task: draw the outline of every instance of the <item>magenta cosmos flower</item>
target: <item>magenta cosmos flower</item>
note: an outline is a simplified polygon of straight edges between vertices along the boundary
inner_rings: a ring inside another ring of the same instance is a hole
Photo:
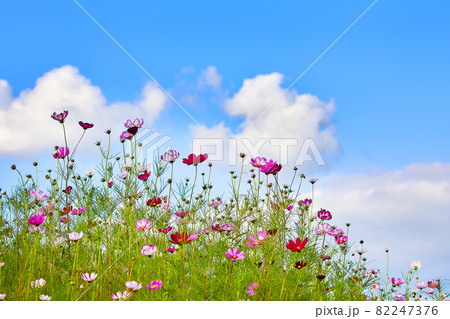
[[[129,289],[135,291],[136,291],[142,288],[142,284],[135,281],[128,281],[130,282],[126,282],[125,286]]]
[[[179,158],[180,154],[177,152],[173,150],[170,150],[165,153],[165,154],[161,156],[161,159],[166,162],[173,163]]]
[[[403,284],[404,282],[401,278],[397,278],[397,280],[393,277],[392,276],[391,280],[393,287],[399,286]]]
[[[120,136],[120,141],[123,142],[128,139],[131,139],[134,135],[128,132],[129,131],[124,131]]]
[[[331,220],[332,218],[332,216],[330,212],[324,209],[322,209],[318,211],[317,215],[319,219],[324,220]]]
[[[141,128],[143,125],[145,120],[137,118],[132,122],[129,118],[124,124],[124,126],[128,129],[130,129],[135,127],[137,128]]]
[[[51,116],[51,118],[61,123],[65,123],[64,122],[68,114],[68,113],[67,109],[66,111],[62,111],[64,112],[57,114],[55,111]]]
[[[82,230],[80,233],[73,232],[68,234],[68,237],[69,241],[75,241],[75,242],[80,240],[83,236],[84,234]]]
[[[324,235],[328,233],[328,234],[333,231],[332,226],[331,226],[327,223],[323,223],[318,226],[315,231],[317,235]]]
[[[147,181],[148,177],[149,178],[151,174],[151,172],[148,172],[138,175],[138,179],[145,181],[143,182]]]
[[[191,154],[187,157],[189,158],[184,158],[183,161],[184,164],[197,166],[200,163],[204,162],[208,157],[208,155],[206,154],[194,155],[196,154]]]
[[[115,293],[117,294],[112,294],[111,298],[112,298],[113,301],[124,301],[128,299],[132,296],[132,293],[128,291],[124,291],[123,293],[120,291],[119,291]]]
[[[169,226],[163,229],[158,229],[158,231],[166,234],[172,230],[173,228]]]
[[[157,246],[155,245],[144,245],[140,251],[140,253],[144,255],[149,257],[153,256],[156,252],[157,250]]]
[[[175,212],[175,215],[181,218],[183,218],[188,215],[189,211],[184,211],[186,212],[181,211],[179,212]]]
[[[82,279],[87,282],[90,282],[97,278],[97,274],[95,273],[90,273],[92,274],[87,273],[83,273],[81,276]]]
[[[262,157],[257,157],[252,159],[251,160],[251,165],[257,168],[260,168],[266,164],[267,162],[266,158]]]
[[[92,128],[94,125],[94,124],[82,122],[83,121],[79,121],[79,125],[85,130]]]
[[[32,189],[30,189],[29,193],[31,198],[36,202],[41,202],[45,201],[49,199],[48,195],[44,195],[42,190],[38,190],[36,191]]]
[[[335,237],[335,242],[340,245],[341,244],[346,243],[348,241],[348,237],[347,236],[343,236],[341,237]]]
[[[246,293],[250,296],[253,296],[255,293],[255,289],[258,288],[259,284],[253,281],[252,281],[250,285],[248,285],[247,289],[248,289]]]
[[[68,156],[70,152],[68,147],[59,147],[57,151],[56,149],[53,154],[53,157],[56,159],[63,159],[67,156]]]
[[[86,211],[86,207],[84,205],[83,207],[76,209],[78,208],[73,209],[71,213],[73,215],[80,215],[84,212]]]
[[[308,209],[311,204],[312,204],[312,200],[310,199],[305,199],[298,202],[298,203],[300,207],[306,209],[307,207]]]
[[[45,220],[45,213],[44,215],[40,215],[38,214],[33,216],[28,219],[29,224],[37,226],[41,225]]]
[[[136,221],[135,226],[136,229],[139,229],[144,231],[150,229],[152,226],[151,222],[145,219],[140,220]]]
[[[256,247],[267,241],[268,237],[266,230],[262,230],[264,231],[259,231],[257,235],[257,238],[253,236],[250,236],[250,241],[249,241],[245,243],[250,247]]]
[[[210,207],[214,207],[213,208],[217,207],[223,203],[223,201],[221,200],[217,201],[213,201],[210,205]]]
[[[227,257],[234,261],[235,260],[243,260],[244,258],[245,253],[244,251],[240,252],[239,251],[236,247],[235,249],[230,249],[225,253]]]
[[[162,285],[162,281],[155,280],[157,281],[152,281],[151,283],[147,285],[147,289],[152,290],[156,290],[160,289]]]
[[[272,160],[269,160],[265,165],[261,166],[261,172],[266,173],[264,174],[268,175],[272,174],[275,175],[280,171],[282,167],[281,164],[277,164],[277,162]]]

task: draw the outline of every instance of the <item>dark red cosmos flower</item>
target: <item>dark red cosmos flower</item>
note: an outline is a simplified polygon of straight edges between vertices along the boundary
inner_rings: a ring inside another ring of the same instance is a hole
[[[183,159],[183,163],[187,164],[188,165],[192,165],[196,166],[204,161],[208,158],[208,155],[206,154],[202,154],[198,155],[190,154],[188,157]]]
[[[64,112],[57,114],[55,111],[51,116],[51,118],[55,120],[61,122],[59,123],[64,123],[64,121],[68,114],[68,113],[67,109],[66,111],[62,111]]]
[[[137,127],[130,127],[132,128],[128,128],[127,131],[129,133],[134,136],[137,132],[139,128]]]
[[[181,235],[179,232],[174,233],[176,234],[171,234],[170,236],[171,238],[170,242],[173,242],[171,243],[179,245],[188,244],[190,241],[191,243],[190,234],[189,236],[187,232],[183,232]]]
[[[162,202],[160,198],[153,198],[147,201],[147,206],[154,207],[155,207],[161,204],[161,202]]]
[[[291,240],[290,239],[286,247],[293,252],[301,252],[304,248],[307,242],[308,242],[308,238],[305,238],[302,242],[300,238],[297,238],[295,242]]]
[[[86,130],[93,127],[94,125],[94,124],[82,122],[83,121],[79,121],[79,125],[85,130]]]
[[[73,187],[69,186],[64,190],[62,191],[63,193],[68,194],[71,192],[72,188]]]
[[[318,275],[316,276],[318,280],[322,280],[327,276],[323,275]]]
[[[149,179],[150,173],[151,172],[147,172],[138,176],[138,179],[145,181],[147,181],[148,177]]]
[[[297,261],[294,266],[296,268],[300,270],[300,269],[304,268],[307,264],[306,262],[301,261]]]
[[[68,206],[66,207],[60,212],[62,216],[65,215],[66,215],[72,211],[73,207],[72,206]]]

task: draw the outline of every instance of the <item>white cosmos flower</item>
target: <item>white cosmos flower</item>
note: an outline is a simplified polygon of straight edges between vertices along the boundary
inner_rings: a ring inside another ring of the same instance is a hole
[[[40,295],[39,298],[41,301],[50,301],[51,299],[51,297],[47,295]]]
[[[43,288],[41,287],[45,286],[46,282],[42,277],[41,279],[35,280],[31,282],[31,287],[34,288]]]
[[[413,270],[419,270],[422,266],[420,261],[412,261],[410,265],[410,269]]]
[[[361,245],[362,246],[358,246],[354,248],[354,251],[360,255],[361,255],[367,252],[368,250],[369,249],[365,247]]]

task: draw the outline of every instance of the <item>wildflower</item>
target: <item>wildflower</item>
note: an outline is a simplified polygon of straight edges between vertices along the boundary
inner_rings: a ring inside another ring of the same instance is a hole
[[[83,207],[76,209],[76,208],[72,210],[72,213],[70,214],[75,215],[80,215],[84,212],[86,211],[86,207],[84,205]]]
[[[144,231],[150,229],[152,226],[151,222],[145,219],[140,220],[136,221],[135,226],[136,229],[139,229]]]
[[[301,261],[297,261],[294,265],[294,267],[300,270],[300,269],[304,268],[307,264],[306,262]]]
[[[262,230],[264,231],[259,231],[257,234],[257,238],[253,236],[250,236],[250,241],[246,242],[246,244],[250,247],[256,247],[267,241],[268,237],[266,230]]]
[[[70,194],[70,193],[72,189],[72,188],[73,187],[69,186],[64,190],[61,191],[66,194]]]
[[[227,257],[234,261],[235,260],[243,260],[244,258],[245,253],[244,251],[240,252],[239,251],[236,247],[235,249],[230,249],[225,253]]]
[[[68,237],[69,241],[75,241],[75,242],[79,240],[83,237],[84,234],[82,230],[80,233],[73,232],[68,234]]]
[[[31,282],[31,288],[36,288],[34,289],[41,288],[44,286],[45,286],[46,282],[42,277],[41,279],[35,280]]]
[[[394,293],[394,291],[391,295],[394,300],[397,301],[405,301],[405,297],[400,293]]]
[[[120,141],[123,142],[128,139],[130,139],[135,135],[130,134],[128,131],[124,131],[120,136]]]
[[[231,231],[237,228],[237,226],[235,225],[229,225],[225,224],[221,226],[220,231]]]
[[[419,270],[422,266],[420,261],[412,261],[410,265],[410,269],[413,270]]]
[[[188,236],[187,232],[184,232],[181,234],[177,232],[175,234],[171,234],[170,236],[171,238],[170,242],[171,242],[174,244],[181,245],[190,243],[193,240],[191,236],[195,234],[191,234]]]
[[[369,249],[365,247],[361,245],[362,246],[358,246],[354,248],[354,251],[360,255],[361,255],[367,252],[368,250]]]
[[[318,180],[317,178],[311,178],[313,179],[309,179],[309,182],[312,184],[316,183]]]
[[[269,160],[269,161],[264,164],[266,165],[261,166],[261,172],[265,173],[267,175],[271,174],[275,175],[281,170],[282,166],[281,164],[277,164],[277,162],[272,160]]]
[[[90,169],[92,170],[85,170],[84,173],[87,177],[91,178],[96,172],[96,170],[94,169]]]
[[[0,294],[0,301],[4,300],[6,296],[6,294]]]
[[[50,301],[51,299],[51,297],[47,295],[40,295],[39,298],[41,301]]]
[[[171,247],[167,249],[167,252],[172,253],[175,251],[175,247]]]
[[[112,182],[108,182],[108,184],[107,184],[110,189],[113,185],[113,182],[111,181]]]
[[[380,289],[380,285],[379,282],[375,281],[376,282],[372,282],[371,287],[371,289],[376,290]]]
[[[179,158],[180,154],[177,152],[173,150],[170,150],[165,153],[165,154],[161,156],[161,160],[165,161],[166,162],[173,163]]]
[[[373,269],[368,269],[364,271],[364,277],[369,278],[376,278],[377,276],[377,274],[375,270]]]
[[[332,228],[328,223],[322,223],[317,227],[315,231],[317,235],[323,235],[331,233],[333,229]]]
[[[267,160],[263,157],[257,157],[252,159],[251,160],[251,164],[253,167],[260,168],[266,164],[267,162]]]
[[[428,289],[427,289],[426,293],[429,294],[433,294],[435,292],[435,288],[430,288]]]
[[[253,281],[252,281],[250,285],[247,286],[247,290],[248,289],[246,293],[250,296],[253,296],[255,293],[255,289],[258,288],[259,284]]]
[[[139,175],[138,174],[138,179],[145,181],[147,181],[147,180],[150,176],[151,173],[150,172],[146,172],[146,173]]]
[[[147,285],[147,289],[152,290],[156,290],[160,289],[162,285],[162,281],[155,280],[157,281],[152,281],[151,283]]]
[[[140,121],[137,117],[133,122],[129,119],[124,124],[124,126],[128,129],[136,127],[137,128],[141,128],[143,125],[144,121],[141,117]]]
[[[38,214],[33,216],[28,219],[29,224],[31,224],[37,226],[41,225],[45,220],[45,215],[42,215]]]
[[[112,296],[111,296],[113,301],[124,301],[128,299],[132,296],[132,293],[128,291],[124,291],[123,293],[120,291],[119,291],[115,293],[117,294],[112,294]]]
[[[0,268],[4,267],[5,263],[6,262],[0,262]]]
[[[305,200],[300,200],[298,203],[300,207],[305,208],[307,208],[312,204],[312,200],[310,199],[303,199]]]
[[[147,206],[154,207],[155,207],[161,204],[161,202],[162,202],[160,198],[153,198],[147,201]]]
[[[144,255],[149,257],[154,255],[155,254],[157,250],[157,246],[155,245],[144,245],[140,251],[140,253]]]
[[[66,216],[64,216],[60,218],[60,222],[65,224],[66,223],[70,222],[70,219]]]
[[[305,238],[303,241],[299,238],[297,238],[295,242],[291,240],[290,239],[288,243],[285,247],[293,252],[301,252],[304,248],[307,242],[308,242],[308,238]]]
[[[142,284],[135,281],[128,281],[130,282],[126,282],[125,286],[129,289],[134,290],[132,291],[136,291],[142,288]]]
[[[417,282],[416,285],[417,288],[420,289],[424,289],[428,287],[428,284],[425,282]]]
[[[97,278],[97,274],[95,273],[90,273],[92,274],[87,273],[83,273],[81,276],[82,279],[87,282],[90,282],[96,279]]]
[[[293,205],[288,205],[286,208],[286,210],[290,211],[291,209],[292,211]]]
[[[322,210],[318,211],[317,215],[319,219],[324,220],[331,220],[332,218],[332,216],[330,212],[324,209],[320,209]]]
[[[128,171],[124,171],[120,173],[116,176],[121,179],[126,179],[128,175]]]
[[[183,218],[188,215],[189,212],[187,211],[183,212],[175,212],[175,215],[181,218]]]
[[[336,243],[340,245],[341,244],[346,243],[348,241],[348,237],[347,236],[344,236],[340,237],[335,237],[335,239]]]
[[[213,208],[217,207],[223,203],[222,200],[218,200],[220,201],[213,201],[210,205],[210,207],[214,207]]]
[[[191,154],[187,157],[189,158],[184,158],[183,161],[184,164],[197,166],[200,163],[204,162],[208,157],[208,155],[206,154],[194,155],[196,154]]]
[[[57,236],[55,240],[54,241],[54,246],[57,247],[58,247],[64,244],[66,240],[66,238],[62,236],[58,237]]]
[[[437,288],[439,286],[440,282],[440,280],[439,279],[435,280],[437,279],[433,279],[429,281],[428,282],[428,287],[433,288]]]
[[[45,201],[49,199],[48,195],[44,195],[42,190],[37,190],[36,192],[32,189],[30,189],[29,193],[31,198],[37,203]]]
[[[395,277],[393,277],[391,278],[392,286],[395,287],[402,285],[404,282],[401,278],[397,278],[397,279],[396,281]]]
[[[342,229],[338,228],[335,228],[328,234],[334,237],[342,237],[344,235],[344,231]]]
[[[62,111],[64,112],[57,114],[55,111],[51,116],[51,118],[55,120],[60,122],[62,124],[66,118],[68,114],[68,111]]]
[[[94,124],[82,122],[83,121],[79,121],[79,125],[85,130],[92,128],[94,125]]]
[[[160,208],[163,210],[169,210],[172,206],[173,205],[169,202],[165,203],[163,203]]]
[[[68,156],[70,152],[68,147],[58,147],[60,148],[53,153],[53,157],[56,159],[63,159],[67,156]]]

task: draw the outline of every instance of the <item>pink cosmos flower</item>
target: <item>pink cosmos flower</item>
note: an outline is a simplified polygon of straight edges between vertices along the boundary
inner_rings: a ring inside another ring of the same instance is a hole
[[[312,200],[310,199],[305,199],[300,201],[298,202],[300,203],[298,203],[300,207],[305,208],[310,208],[308,207],[312,204]]]
[[[119,291],[115,293],[117,294],[112,294],[112,296],[111,296],[113,301],[124,301],[128,299],[132,296],[132,293],[128,291],[124,291],[123,293],[120,291]]]
[[[64,121],[66,118],[68,114],[68,113],[67,109],[66,111],[62,111],[64,112],[57,114],[55,111],[51,116],[51,118],[61,123],[64,123]]]
[[[235,225],[229,225],[225,224],[221,226],[220,231],[231,231],[237,228],[237,226]]]
[[[435,292],[435,288],[428,288],[426,292],[428,294],[433,294]]]
[[[131,139],[134,135],[128,132],[129,131],[124,131],[120,136],[120,141],[123,142],[128,139]]]
[[[223,203],[222,200],[218,200],[220,201],[213,201],[210,205],[210,207],[217,207]]]
[[[429,281],[428,282],[428,287],[433,288],[437,288],[439,286],[440,282],[440,280],[433,279]]]
[[[340,237],[344,236],[344,231],[342,229],[338,228],[334,228],[329,234],[331,236],[336,237]]]
[[[265,173],[267,175],[271,174],[275,175],[280,171],[282,167],[281,164],[277,164],[277,162],[272,160],[270,160],[266,162],[265,165],[261,166],[261,172]]]
[[[45,220],[45,214],[43,215],[38,214],[33,216],[28,219],[29,224],[31,224],[37,226],[41,225]]]
[[[246,293],[250,296],[253,296],[255,293],[255,289],[258,288],[259,284],[253,281],[252,281],[250,285],[248,285],[247,289],[248,289]]]
[[[46,285],[46,280],[45,280],[42,278],[40,278],[40,279],[32,281],[31,284],[31,288],[36,288],[34,289],[41,288]]]
[[[146,173],[139,175],[138,174],[138,179],[145,181],[147,181],[147,180],[150,176],[151,173],[150,172],[146,172]]]
[[[250,241],[249,241],[245,243],[250,247],[256,247],[267,241],[268,237],[266,230],[262,230],[264,231],[259,231],[257,235],[257,238],[253,236],[250,236]]]
[[[162,281],[155,280],[157,281],[152,281],[151,283],[147,285],[147,289],[152,290],[156,290],[160,289],[162,285]]]
[[[252,159],[251,160],[251,164],[253,167],[260,168],[266,164],[267,162],[266,158],[262,157],[257,157]]]
[[[95,273],[90,273],[92,274],[87,273],[83,273],[81,276],[82,279],[87,282],[90,282],[96,279],[97,278],[97,274]]]
[[[183,218],[188,215],[189,212],[187,211],[183,212],[181,211],[179,212],[175,212],[175,215],[181,218]]]
[[[376,278],[377,276],[377,272],[373,269],[368,269],[364,271],[364,277],[369,278]]]
[[[130,282],[126,282],[125,286],[129,289],[135,291],[136,291],[142,288],[142,284],[135,281],[128,281]]]
[[[0,301],[4,300],[6,296],[6,294],[0,294]]]
[[[379,282],[372,282],[371,287],[371,289],[376,290],[380,289],[380,285]]]
[[[331,220],[332,218],[332,216],[330,212],[324,209],[321,209],[317,214],[318,218],[320,218],[322,220]]]
[[[172,230],[173,228],[169,226],[163,229],[158,229],[158,231],[166,234]]]
[[[68,156],[70,152],[68,147],[59,147],[59,149],[54,151],[53,156],[56,159],[63,159],[67,156]]]
[[[71,214],[74,215],[80,215],[84,212],[86,211],[86,207],[84,205],[83,207],[76,209],[76,208],[72,210]]]
[[[169,210],[172,206],[173,205],[169,202],[165,202],[167,203],[163,203],[160,208],[163,210]]]
[[[404,282],[401,278],[397,278],[397,280],[393,277],[391,278],[392,286],[395,287],[402,285]]]
[[[70,219],[66,216],[64,216],[60,218],[60,222],[65,224],[66,223],[70,222]]]
[[[166,162],[173,163],[179,158],[180,154],[177,152],[173,150],[170,150],[165,153],[165,154],[161,156],[161,160],[165,161]]]
[[[348,241],[348,237],[347,236],[344,236],[340,237],[335,237],[335,240],[338,245],[345,243]]]
[[[333,231],[332,227],[327,223],[323,223],[318,226],[315,231],[317,235],[324,235]]]
[[[139,229],[144,231],[150,229],[152,226],[151,222],[145,219],[140,220],[136,221],[135,226],[136,229]]]
[[[187,157],[189,158],[184,158],[183,161],[184,164],[197,166],[198,164],[203,162],[204,161],[208,158],[208,155],[206,154],[194,155],[196,154],[191,154]]]
[[[417,288],[420,289],[424,289],[428,287],[427,283],[425,282],[417,282],[416,285]]]
[[[47,295],[43,295],[43,294],[39,296],[39,299],[42,301],[51,301],[51,297]]]
[[[129,119],[124,123],[124,126],[128,129],[135,127],[140,128],[143,126],[144,122],[144,121],[141,117],[141,119],[136,118],[133,122]]]
[[[92,128],[94,125],[94,124],[82,122],[83,121],[79,121],[79,125],[85,130]]]
[[[405,297],[400,293],[394,293],[394,291],[391,295],[394,300],[397,301],[405,301]]]
[[[42,190],[37,190],[35,193],[35,190],[31,189],[30,189],[29,193],[31,198],[36,202],[41,202],[45,201],[49,199],[48,195],[44,195]]]
[[[156,252],[157,250],[157,246],[155,245],[144,245],[140,251],[140,253],[144,255],[149,257],[153,256]]]
[[[225,253],[227,257],[234,261],[235,260],[243,260],[244,258],[245,253],[244,251],[240,252],[239,251],[236,247],[235,249],[230,249]]]
[[[124,171],[120,173],[116,176],[121,179],[126,179],[128,175],[128,171]]]
[[[69,241],[75,241],[75,242],[80,240],[83,236],[84,234],[82,230],[80,233],[73,232],[68,234],[68,237]]]

